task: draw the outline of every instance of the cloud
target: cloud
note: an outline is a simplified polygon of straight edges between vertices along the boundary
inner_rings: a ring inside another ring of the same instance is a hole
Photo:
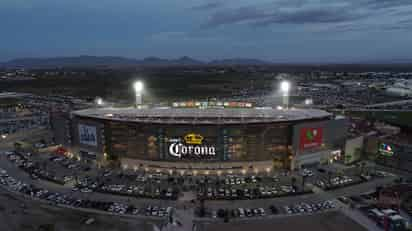
[[[254,7],[242,7],[235,10],[225,11],[220,11],[216,12],[210,16],[207,23],[202,26],[206,27],[215,27],[226,24],[238,23],[246,21],[261,19],[266,17],[265,12]]]
[[[357,20],[363,18],[368,17],[368,15],[356,13],[356,12],[338,8],[332,9],[327,9],[320,8],[316,9],[308,9],[300,10],[292,12],[279,12],[272,15],[260,21],[256,22],[256,25],[269,25],[274,23],[283,24],[306,24],[329,23],[339,23]]]
[[[218,8],[222,6],[223,6],[223,2],[209,2],[207,3],[202,4],[200,5],[194,6],[190,9],[197,10],[210,10]]]
[[[368,0],[364,2],[364,5],[371,9],[386,9],[395,7],[399,7],[412,6],[412,1],[410,0]],[[362,1],[361,2],[362,4]]]
[[[252,26],[269,26],[275,24],[293,24],[297,25],[304,24],[337,24],[355,22],[359,22],[374,16],[378,22],[381,21],[385,25],[380,16],[402,14],[412,11],[412,0],[319,0],[315,1],[309,0],[278,0],[278,1],[267,3],[255,3],[242,6],[232,7],[226,6],[220,7],[214,7],[215,11],[210,14],[202,26],[204,28],[212,28],[230,24],[248,24]]]

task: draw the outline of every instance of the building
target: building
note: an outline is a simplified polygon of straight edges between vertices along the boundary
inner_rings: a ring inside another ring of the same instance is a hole
[[[271,171],[273,169],[294,169],[307,165],[325,162],[341,151],[345,142],[347,121],[343,119],[335,119],[332,114],[324,111],[312,109],[294,109],[282,110],[266,108],[179,108],[162,107],[138,109],[132,108],[94,108],[72,112],[70,120],[71,135],[55,135],[68,138],[72,141],[60,141],[65,144],[72,144],[68,148],[83,160],[93,162],[102,165],[115,163],[124,168],[140,169],[162,171],[170,171],[213,174],[226,173]],[[61,126],[67,126],[67,120],[60,120]],[[66,129],[57,129],[54,133],[58,133]]]
[[[389,95],[405,97],[411,97],[412,95],[412,80],[407,80],[403,79],[396,82],[391,86],[390,86],[386,89],[386,93]]]

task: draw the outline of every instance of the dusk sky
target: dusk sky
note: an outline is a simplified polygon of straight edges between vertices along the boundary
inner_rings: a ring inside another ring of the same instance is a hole
[[[264,59],[270,61],[303,62],[349,62],[400,59],[412,59],[412,0],[178,0],[0,0],[0,7],[0,61],[21,57],[42,57],[92,55],[101,56],[105,55],[141,58],[148,56],[156,56],[166,58],[176,58],[182,56],[188,56],[204,60],[239,57]]]

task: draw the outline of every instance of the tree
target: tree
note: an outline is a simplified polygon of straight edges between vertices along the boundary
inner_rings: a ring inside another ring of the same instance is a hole
[[[330,186],[331,183],[332,173],[333,175],[332,171],[328,170],[327,172],[328,178],[328,183]]]
[[[204,217],[206,212],[204,200],[205,199],[201,199],[200,201],[199,212],[199,217]]]
[[[307,175],[302,175],[302,187],[301,185],[302,191],[304,191],[305,182],[306,182]]]
[[[364,174],[365,166],[366,168],[366,163],[365,162],[361,162],[360,165],[361,169],[360,170],[360,175]]]
[[[296,190],[296,181],[297,181],[296,177],[293,176],[291,179],[291,184],[292,188]]]

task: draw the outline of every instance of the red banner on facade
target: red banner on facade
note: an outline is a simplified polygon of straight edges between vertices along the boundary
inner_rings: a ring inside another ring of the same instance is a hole
[[[323,129],[321,128],[301,128],[300,133],[300,150],[315,148],[320,147],[323,141]]]

